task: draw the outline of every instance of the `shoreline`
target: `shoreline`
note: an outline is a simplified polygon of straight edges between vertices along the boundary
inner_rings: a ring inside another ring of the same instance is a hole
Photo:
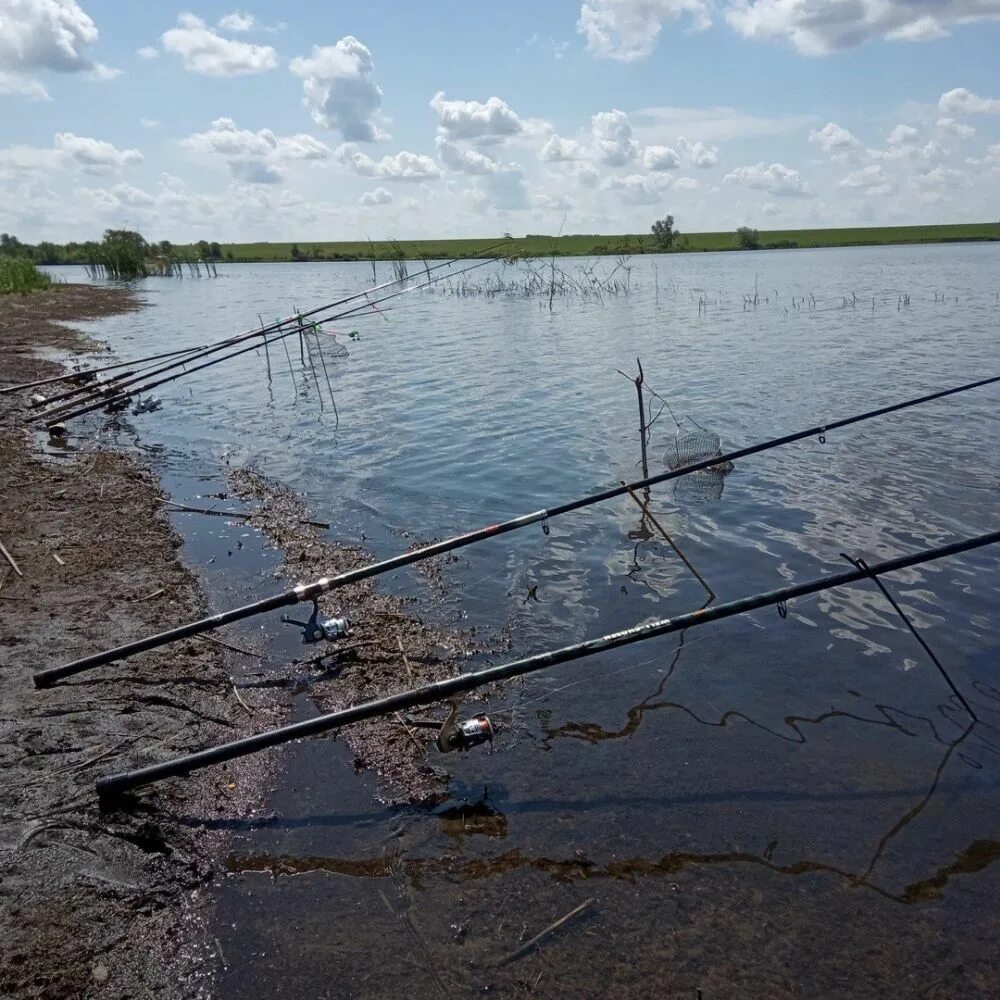
[[[207,600],[177,553],[182,543],[162,506],[160,479],[144,461],[94,434],[95,423],[71,439],[79,447],[59,450],[21,424],[25,392],[0,395],[0,536],[21,571],[0,563],[0,767],[0,864],[5,872],[0,895],[0,996],[117,998],[198,995],[205,978],[191,934],[190,896],[222,869],[219,837],[183,820],[186,816],[243,817],[263,782],[233,777],[247,768],[199,776],[147,792],[128,811],[101,811],[92,785],[99,773],[181,754],[249,731],[216,645],[196,642],[144,658],[136,666],[117,664],[41,692],[32,686],[32,670],[205,613]],[[58,375],[64,366],[38,355],[110,354],[110,350],[63,324],[143,309],[145,304],[129,290],[62,284],[48,291],[0,299],[0,384]],[[253,726],[265,726],[270,705],[257,708]]]

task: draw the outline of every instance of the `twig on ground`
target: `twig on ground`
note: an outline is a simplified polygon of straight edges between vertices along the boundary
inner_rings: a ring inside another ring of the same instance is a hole
[[[254,714],[252,709],[245,703],[234,683],[232,687],[233,692],[238,702],[250,716]]]
[[[534,936],[509,955],[500,961],[498,965],[503,966],[520,958],[536,946],[545,938],[580,913],[589,907],[596,901],[591,896],[581,904]]]
[[[130,603],[140,603],[154,598],[164,593],[166,588],[161,588],[143,597],[136,598],[131,600]]]
[[[23,577],[23,574],[13,557],[1,541],[0,542],[0,551],[16,574],[20,577]]]

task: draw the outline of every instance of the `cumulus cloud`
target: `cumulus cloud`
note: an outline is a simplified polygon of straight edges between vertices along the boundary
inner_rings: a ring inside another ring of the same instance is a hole
[[[108,142],[67,132],[56,134],[54,138],[54,148],[64,154],[85,171],[91,173],[108,173],[143,162],[143,155],[137,149],[119,149]]]
[[[741,185],[756,189],[763,190],[780,197],[810,197],[812,193],[808,186],[802,179],[798,171],[776,162],[767,167],[762,161],[757,164],[740,167],[723,177],[725,183]]]
[[[641,205],[657,204],[661,201],[663,192],[672,186],[673,181],[669,176],[661,174],[634,174],[625,176],[614,176],[606,178],[600,187],[605,190],[618,192],[622,200],[630,204]]]
[[[210,129],[202,133],[195,133],[182,142],[185,146],[196,151],[216,153],[225,156],[235,156],[264,158],[315,160],[329,157],[331,152],[328,146],[308,134],[302,134],[280,137],[268,129],[253,131],[239,128],[231,118],[222,117],[212,121]]]
[[[593,139],[601,160],[610,166],[622,166],[635,159],[639,153],[639,147],[633,136],[632,127],[625,112],[616,109],[606,112],[599,112],[591,117],[591,128]]]
[[[650,171],[666,171],[676,168],[680,162],[680,155],[672,148],[656,145],[652,145],[644,148],[642,155],[643,166]]]
[[[477,189],[486,203],[495,209],[503,211],[520,211],[530,207],[528,193],[523,171],[513,163],[510,168],[481,177],[477,182]]]
[[[566,162],[580,159],[582,155],[582,145],[577,141],[563,138],[554,134],[542,146],[539,151],[539,159],[545,162]]]
[[[647,57],[654,51],[663,23],[688,15],[695,29],[707,28],[711,23],[711,0],[588,0],[582,4],[577,25],[578,31],[585,36],[588,48],[595,56],[629,62]]]
[[[507,103],[494,95],[484,103],[472,100],[447,100],[443,91],[438,91],[430,101],[430,105],[438,115],[437,135],[451,141],[467,140],[483,144],[497,143],[526,131],[526,125]]]
[[[136,50],[136,54],[141,58],[148,61],[158,58],[159,52],[154,46],[143,46]]]
[[[1000,100],[992,98],[983,98],[965,88],[956,88],[943,94],[939,100],[938,106],[940,111],[947,114],[969,115],[974,114],[1000,114]]]
[[[0,92],[42,100],[49,97],[44,85],[33,75],[44,70],[66,73],[86,73],[92,79],[111,79],[121,72],[92,61],[88,51],[99,39],[96,25],[75,0],[0,0]]]
[[[823,128],[809,131],[808,141],[819,145],[823,152],[834,159],[846,158],[858,152],[862,146],[860,142],[849,130],[829,121]]]
[[[371,191],[364,192],[359,199],[359,205],[366,207],[370,207],[392,203],[394,197],[392,192],[383,187],[379,187]]]
[[[515,164],[506,165],[476,149],[463,149],[440,135],[436,137],[436,145],[441,162],[451,170],[478,175],[484,175],[514,169],[521,169]]]
[[[354,36],[346,36],[332,46],[314,46],[309,57],[296,57],[290,64],[291,71],[303,80],[304,103],[316,123],[326,128],[339,131],[344,139],[351,142],[372,142],[390,139],[377,123],[383,93],[374,81],[374,64],[370,50]]]
[[[217,24],[220,28],[238,33],[252,30],[255,24],[255,17],[251,14],[237,10],[220,18]]]
[[[350,143],[341,146],[337,153],[338,158],[356,173],[363,176],[375,177],[390,181],[421,181],[440,177],[440,169],[432,158],[425,155],[402,151],[394,155],[388,155],[376,160],[363,153],[356,144]]]
[[[948,134],[961,139],[972,137],[975,133],[975,128],[949,117],[942,117],[937,120],[936,125],[938,129]]]
[[[1000,19],[1000,4],[995,0],[941,0],[932,4],[915,0],[740,0],[734,0],[727,10],[726,19],[732,28],[747,38],[778,41],[788,44],[804,55],[819,56],[858,45],[876,38],[909,42],[925,41],[945,35],[953,25],[976,21]]]
[[[276,52],[272,47],[248,43],[223,37],[207,26],[202,19],[190,13],[181,13],[178,18],[178,26],[162,34],[161,40],[164,50],[181,58],[187,71],[210,76],[225,77],[259,73],[274,69],[278,64]]]
[[[717,147],[707,145],[701,141],[690,142],[683,136],[679,136],[677,141],[679,149],[686,160],[696,167],[701,168],[708,168],[718,164],[718,151]]]
[[[916,143],[919,138],[919,131],[914,127],[904,124],[899,124],[893,128],[888,137],[887,141],[890,146],[907,145],[912,145]]]
[[[213,120],[208,131],[193,134],[181,142],[184,147],[198,153],[215,155],[224,159],[234,177],[248,184],[276,184],[284,178],[282,166],[290,160],[313,161],[330,158],[331,150],[324,143],[307,134],[278,136],[268,128],[255,131],[239,128],[232,119],[223,117]]]
[[[963,171],[940,165],[917,177],[917,182],[923,186],[930,187],[955,187],[965,182],[966,176]]]
[[[904,161],[931,160],[939,158],[945,155],[947,151],[935,140],[930,140],[922,146],[917,142],[918,132],[908,126],[900,126],[889,136],[889,146],[886,150],[872,149],[867,150],[869,156],[873,159],[879,161]],[[906,130],[899,133],[899,129]]]
[[[840,187],[857,190],[871,195],[888,194],[895,191],[896,185],[886,174],[883,167],[877,164],[871,164],[847,175],[839,183]]]

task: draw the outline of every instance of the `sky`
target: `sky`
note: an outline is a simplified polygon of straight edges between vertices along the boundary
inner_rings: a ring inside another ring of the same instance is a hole
[[[997,221],[1000,209],[1000,0],[509,0],[501,5],[464,0],[303,0],[244,4],[195,0],[188,7],[106,0],[0,0],[0,229],[28,242],[96,239],[107,227],[138,229],[150,240],[233,242],[486,237],[504,234],[647,232],[653,220],[672,214],[681,232]]]

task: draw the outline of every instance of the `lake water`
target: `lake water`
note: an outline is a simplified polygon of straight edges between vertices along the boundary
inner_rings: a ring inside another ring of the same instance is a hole
[[[996,943],[1000,925],[1000,551],[982,550],[885,579],[982,721],[973,729],[929,658],[872,585],[860,584],[792,604],[785,620],[772,609],[559,667],[512,685],[488,706],[508,723],[494,752],[449,758],[452,801],[434,808],[387,808],[371,773],[356,774],[341,743],[310,740],[285,752],[267,820],[240,824],[228,876],[213,893],[212,928],[229,962],[218,974],[220,996],[421,996],[995,996],[1000,988]],[[178,499],[220,488],[226,462],[251,463],[302,493],[335,537],[362,543],[378,557],[639,477],[636,391],[624,377],[641,357],[647,384],[669,400],[676,417],[718,432],[727,450],[997,372],[1000,319],[1000,246],[975,245],[687,255],[631,259],[627,293],[593,300],[414,292],[385,305],[385,313],[326,325],[348,356],[324,340],[336,419],[324,377],[302,369],[296,341],[271,350],[272,377],[254,352],[158,390],[163,410],[129,419]],[[723,601],[845,569],[840,552],[881,560],[998,527],[998,388],[990,386],[744,460],[723,480],[695,477],[652,489],[651,509]],[[626,497],[468,548],[447,569],[448,593],[427,612],[446,622],[507,628],[515,657],[701,607],[705,593],[664,543],[641,538],[639,509]],[[220,265],[218,279],[147,280],[148,310],[90,325],[124,357],[212,340],[370,286],[370,264]],[[240,560],[203,566],[208,593],[219,609],[277,589],[253,545]],[[230,529],[178,518],[197,563]],[[497,965],[523,942],[590,898],[588,909],[542,942],[539,952]],[[650,463],[657,472],[677,428],[665,411],[652,428]],[[560,268],[608,275],[616,262],[561,259]],[[425,599],[420,577],[402,572],[384,584]],[[286,649],[277,621],[258,622]]]

